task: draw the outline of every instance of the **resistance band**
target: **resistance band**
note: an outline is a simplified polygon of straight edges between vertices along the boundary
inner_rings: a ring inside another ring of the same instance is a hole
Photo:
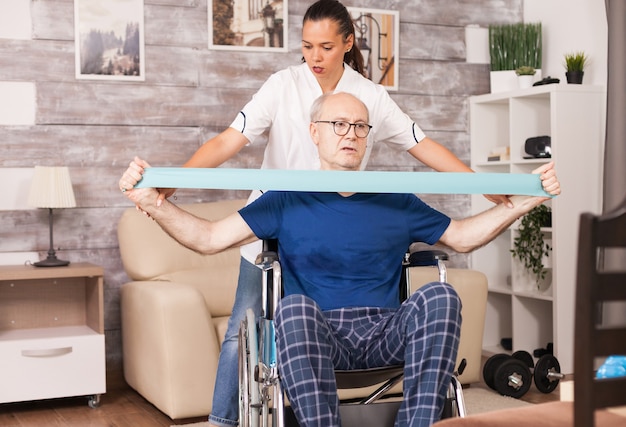
[[[370,171],[338,171],[215,168],[164,168],[154,167],[145,169],[143,178],[135,187],[246,190],[303,191],[320,192],[398,193],[445,194],[488,194],[525,195],[551,197],[542,187],[538,174],[480,173],[408,172]]]

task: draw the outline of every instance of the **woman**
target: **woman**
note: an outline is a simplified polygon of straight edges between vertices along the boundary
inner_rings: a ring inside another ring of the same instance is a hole
[[[246,145],[254,142],[260,135],[269,130],[268,142],[261,167],[271,169],[320,169],[316,148],[309,136],[310,108],[314,100],[324,93],[337,90],[354,94],[367,105],[373,127],[369,135],[367,152],[363,163],[365,167],[374,142],[384,141],[406,150],[416,159],[438,171],[457,172],[472,172],[469,168],[444,147],[426,136],[410,117],[403,113],[384,88],[363,77],[363,58],[356,45],[353,22],[345,6],[334,0],[320,0],[309,7],[303,19],[302,40],[303,63],[275,73],[268,79],[239,114],[229,128],[207,142],[185,163],[185,167],[216,167],[233,156]],[[260,243],[243,247],[238,287],[232,314],[220,355],[210,423],[215,426],[236,426],[238,422],[238,375],[237,340],[238,328],[247,308],[254,307],[258,314],[261,303],[261,272],[253,263],[261,248]],[[173,194],[175,190],[161,190],[160,200]],[[131,188],[136,182],[120,182],[120,188]],[[253,192],[249,201],[254,200],[261,192]],[[495,202],[507,199],[489,196]]]

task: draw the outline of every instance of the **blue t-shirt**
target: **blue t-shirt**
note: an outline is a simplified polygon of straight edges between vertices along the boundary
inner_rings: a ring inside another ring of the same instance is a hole
[[[410,244],[414,242],[436,243],[449,225],[450,218],[428,206],[413,194],[354,194],[348,198],[336,193],[284,192],[271,192],[265,194],[239,212],[259,239],[278,239],[285,295],[304,294],[315,300],[324,311],[344,307],[397,307],[399,303],[399,284],[402,260]]]

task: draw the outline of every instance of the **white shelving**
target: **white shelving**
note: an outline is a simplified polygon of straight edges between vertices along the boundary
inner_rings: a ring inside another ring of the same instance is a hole
[[[548,342],[553,342],[554,352],[564,373],[573,373],[574,304],[579,215],[583,212],[599,213],[601,209],[603,152],[604,142],[605,91],[603,87],[582,85],[552,84],[504,93],[481,95],[470,98],[471,167],[478,172],[528,173],[549,160],[555,160],[557,174],[561,182],[562,194],[547,203],[552,209],[552,227],[543,229],[544,237],[552,240],[551,268],[548,272],[549,280],[538,285],[510,253],[518,224],[514,225],[490,244],[471,255],[472,268],[484,272],[489,280],[489,292],[483,346],[485,354],[504,352],[500,344],[502,338],[513,338],[513,351],[522,350],[531,352],[537,348],[545,348]],[[544,135],[551,136],[552,159],[525,159],[524,146],[527,138]],[[510,160],[488,161],[488,155],[502,147],[509,147]],[[492,204],[481,195],[472,196],[472,211],[480,212]]]

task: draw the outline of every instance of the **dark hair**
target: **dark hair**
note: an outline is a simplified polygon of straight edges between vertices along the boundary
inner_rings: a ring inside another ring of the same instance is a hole
[[[338,1],[334,0],[318,0],[309,7],[306,12],[303,19],[303,25],[308,21],[319,21],[327,19],[337,22],[339,26],[339,32],[343,37],[344,42],[349,36],[353,34],[354,42],[351,50],[344,54],[344,62],[364,76],[364,62],[363,57],[357,45],[353,21],[348,11],[344,5]]]

